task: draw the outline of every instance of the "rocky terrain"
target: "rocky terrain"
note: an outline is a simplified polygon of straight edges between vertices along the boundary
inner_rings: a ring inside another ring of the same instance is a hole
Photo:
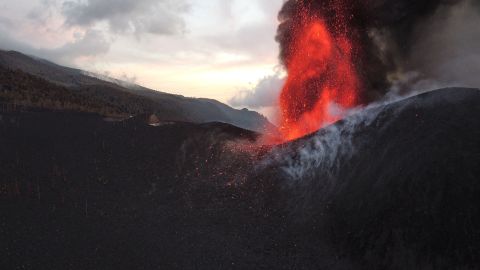
[[[3,106],[0,115],[0,255],[0,268],[5,269],[477,269],[480,265],[480,91],[475,89],[449,88],[426,93],[396,102],[367,108],[315,133],[298,140],[274,146],[259,144],[260,134],[219,122],[198,124],[179,121],[157,121],[154,126],[148,124],[149,114],[141,114],[121,121],[90,113],[22,107]]]

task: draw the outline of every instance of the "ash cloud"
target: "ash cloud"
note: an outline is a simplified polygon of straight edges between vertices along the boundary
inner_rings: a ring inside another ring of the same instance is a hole
[[[279,25],[276,39],[280,45],[280,59],[283,65],[288,65],[291,54],[290,48],[295,40],[295,29],[304,22],[305,16],[311,18],[322,17],[332,32],[340,31],[351,39],[355,45],[355,65],[363,83],[361,96],[363,104],[382,98],[396,82],[397,89],[404,91],[414,83],[430,81],[439,81],[441,86],[450,83],[472,86],[480,86],[477,78],[479,62],[480,42],[479,24],[480,2],[472,0],[373,0],[367,1],[345,0],[288,0],[279,13]],[[408,73],[415,72],[414,80],[405,85],[397,82]]]
[[[469,87],[480,87],[480,45],[480,2],[465,1],[451,8],[441,8],[430,18],[422,25],[417,28],[413,35],[416,40],[408,57],[409,61],[407,68],[409,70],[418,70],[420,80],[415,83],[427,83],[429,78],[435,84],[446,86],[459,85]],[[427,85],[420,86],[424,88],[432,88],[427,90],[432,90],[436,85]]]

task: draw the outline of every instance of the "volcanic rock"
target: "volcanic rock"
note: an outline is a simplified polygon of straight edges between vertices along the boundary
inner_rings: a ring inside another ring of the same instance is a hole
[[[107,121],[95,114],[52,111],[25,111],[5,110],[0,113],[0,238],[0,268],[5,269],[300,269],[474,269],[480,267],[480,171],[480,91],[475,89],[450,88],[426,93],[402,100],[365,109],[315,133],[295,141],[272,147],[258,145],[259,134],[222,123],[197,124],[176,122],[156,127],[148,125],[148,115],[141,115],[121,121]]]

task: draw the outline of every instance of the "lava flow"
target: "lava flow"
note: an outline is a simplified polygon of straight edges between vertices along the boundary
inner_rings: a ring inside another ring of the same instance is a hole
[[[327,24],[320,18],[309,18],[295,28],[294,40],[288,49],[289,61],[285,63],[288,76],[281,93],[279,103],[281,115],[280,119],[281,123],[280,128],[284,140],[292,140],[313,132],[326,125],[338,120],[341,116],[341,111],[357,105],[358,99],[359,79],[353,63],[353,48],[352,43],[347,36],[329,28]]]

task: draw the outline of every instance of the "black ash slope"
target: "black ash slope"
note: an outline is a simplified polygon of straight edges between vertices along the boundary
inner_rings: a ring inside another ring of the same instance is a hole
[[[137,268],[156,269],[193,267],[193,261],[183,261],[185,254],[211,265],[226,262],[222,254],[209,258],[202,258],[204,251],[213,252],[224,248],[241,250],[225,223],[249,223],[243,216],[253,211],[239,204],[240,198],[225,187],[249,162],[249,156],[231,155],[226,141],[251,143],[259,135],[226,124],[214,123],[200,125],[178,122],[161,122],[157,128],[146,124],[146,117],[138,117],[119,122],[108,122],[94,114],[59,112],[2,112],[0,123],[0,142],[1,216],[0,231],[1,269],[24,267],[32,269],[133,269]],[[208,170],[209,178],[201,178]],[[224,179],[227,173],[230,178]],[[230,211],[234,207],[239,210]]]
[[[275,160],[265,172],[268,178],[284,179],[285,192],[282,197],[288,201],[287,206],[293,214],[293,219],[299,220],[299,230],[306,230],[313,234],[308,242],[328,242],[340,258],[340,264],[349,263],[357,268],[374,269],[453,269],[460,266],[479,266],[480,214],[480,90],[453,88],[426,93],[392,104],[364,111],[292,144],[280,147],[272,156]]]
[[[473,89],[443,89],[361,112],[306,138],[277,147],[267,153],[254,145],[257,134],[220,123],[198,125],[179,122],[161,122],[159,127],[148,126],[142,116],[119,122],[108,122],[93,114],[49,112],[2,112],[0,119],[0,178],[1,213],[0,232],[1,268],[52,269],[309,269],[464,269],[480,267],[480,200],[479,166],[480,108],[480,91]]]

